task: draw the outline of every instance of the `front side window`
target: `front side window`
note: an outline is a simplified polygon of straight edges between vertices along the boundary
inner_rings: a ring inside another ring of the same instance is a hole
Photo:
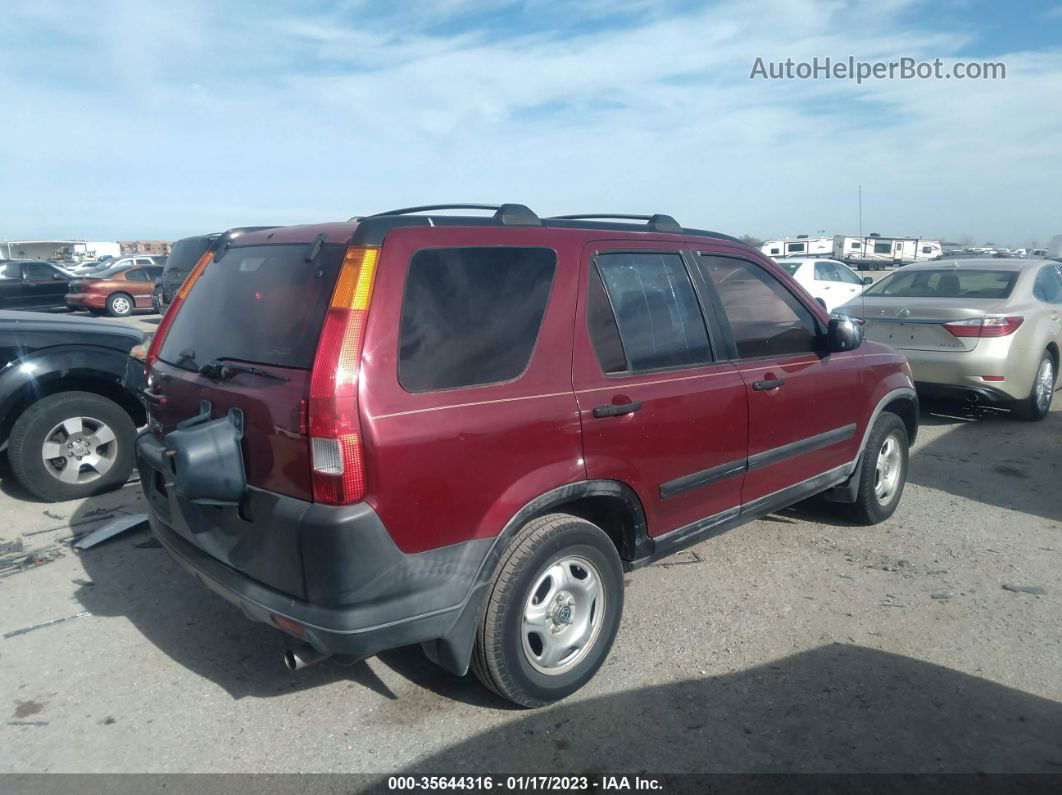
[[[679,253],[640,252],[599,254],[594,260],[614,313],[625,357],[625,370],[632,372],[690,366],[710,362],[712,358],[705,322],[684,262]],[[595,341],[599,360],[606,372],[610,354]]]
[[[802,354],[814,351],[818,327],[812,313],[774,276],[750,261],[735,258],[701,254],[699,261],[707,279],[715,286],[729,322],[739,358],[751,358]]]
[[[855,285],[862,285],[862,281],[846,266],[836,263],[830,263],[834,276],[834,280],[840,282]]]
[[[556,255],[551,249],[510,247],[431,248],[417,252],[410,262],[400,322],[398,381],[409,392],[425,392],[498,383],[515,379],[527,368],[544,316],[556,266]]]
[[[816,281],[835,281],[830,263],[824,262],[816,262],[814,268],[814,277]]]

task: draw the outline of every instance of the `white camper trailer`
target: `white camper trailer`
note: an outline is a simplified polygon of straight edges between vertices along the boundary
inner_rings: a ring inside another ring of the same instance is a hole
[[[939,241],[914,238],[887,238],[873,233],[865,237],[837,235],[833,238],[831,257],[853,265],[872,270],[881,270],[890,265],[899,266],[938,259],[942,254],[942,248]]]
[[[773,258],[813,256],[831,256],[833,249],[833,238],[821,237],[811,238],[805,234],[795,238],[771,241],[765,242],[761,248],[761,252]]]

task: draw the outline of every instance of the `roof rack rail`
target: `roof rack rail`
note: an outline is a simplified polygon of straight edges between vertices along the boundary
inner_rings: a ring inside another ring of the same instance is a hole
[[[664,214],[641,215],[637,214],[621,214],[599,213],[597,214],[574,214],[551,216],[550,219],[561,220],[584,220],[601,219],[634,220],[646,221],[646,225],[653,231],[681,233],[684,231],[680,224],[671,216]]]
[[[373,214],[365,217],[371,218],[384,216],[403,215],[440,210],[469,209],[494,211],[494,218],[506,225],[516,225],[535,226],[542,225],[539,217],[525,205],[512,203],[497,205],[466,203],[450,204],[427,205],[401,208]]]

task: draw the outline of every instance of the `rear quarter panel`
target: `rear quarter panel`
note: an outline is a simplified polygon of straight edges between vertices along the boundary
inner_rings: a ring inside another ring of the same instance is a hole
[[[555,487],[584,479],[579,417],[571,380],[572,343],[581,237],[539,229],[410,229],[392,230],[384,243],[369,315],[359,389],[366,457],[367,498],[401,550],[410,553],[496,535],[513,515],[530,500]],[[544,319],[526,371],[513,382],[418,394],[406,392],[397,379],[399,317],[410,258],[420,248],[455,246],[530,246],[551,248],[557,253],[557,267]]]

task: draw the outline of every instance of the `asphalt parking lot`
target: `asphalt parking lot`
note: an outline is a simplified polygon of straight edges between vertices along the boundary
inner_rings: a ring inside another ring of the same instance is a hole
[[[178,568],[144,531],[77,553],[62,543],[105,517],[138,512],[143,504],[137,484],[88,500],[53,505],[31,501],[0,469],[0,543],[22,539],[27,548],[59,543],[63,556],[0,581],[0,710],[0,770],[7,772],[424,772],[801,771],[1062,771],[1062,444],[1062,404],[1042,424],[1020,423],[1001,413],[938,406],[924,413],[904,499],[892,519],[876,527],[851,527],[822,505],[805,504],[726,533],[628,577],[626,612],[611,658],[589,685],[565,702],[537,711],[517,710],[486,692],[471,675],[460,680],[432,666],[416,648],[396,650],[351,666],[331,660],[293,674],[281,664],[285,635],[249,621]],[[157,315],[126,320],[150,331]]]

